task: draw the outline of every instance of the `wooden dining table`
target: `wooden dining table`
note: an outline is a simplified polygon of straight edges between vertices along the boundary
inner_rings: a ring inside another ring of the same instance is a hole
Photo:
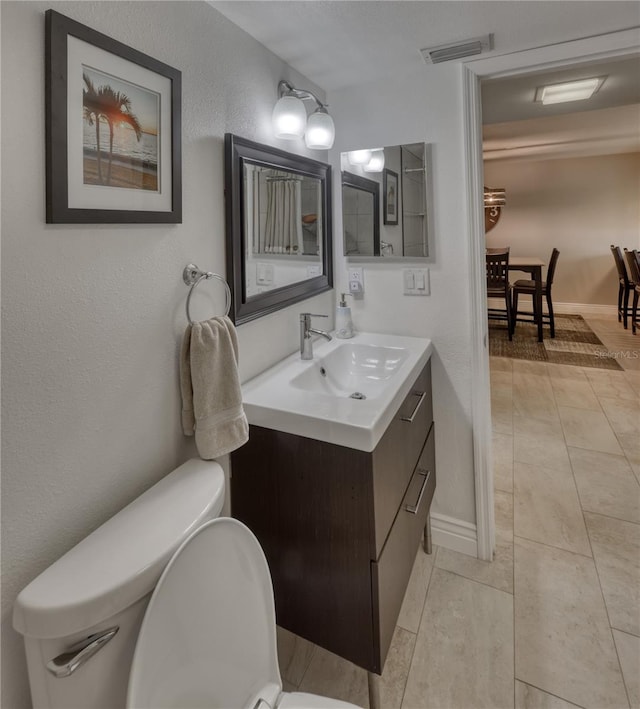
[[[546,265],[544,261],[536,257],[517,256],[509,254],[509,271],[520,271],[530,274],[535,283],[534,302],[534,310],[537,314],[536,321],[538,333],[538,342],[543,342],[542,292],[542,268]],[[514,317],[518,316],[514,312]]]

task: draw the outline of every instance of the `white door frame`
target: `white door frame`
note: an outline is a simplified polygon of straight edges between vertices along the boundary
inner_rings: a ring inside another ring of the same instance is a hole
[[[463,77],[463,100],[465,143],[465,157],[467,166],[466,193],[468,212],[470,283],[472,404],[477,540],[478,559],[492,560],[495,544],[495,530],[492,469],[490,385],[489,379],[488,328],[486,305],[486,279],[484,261],[483,180],[481,106],[480,80],[484,79],[514,76],[540,70],[549,70],[577,63],[640,53],[640,27],[583,39],[472,61],[462,65]]]

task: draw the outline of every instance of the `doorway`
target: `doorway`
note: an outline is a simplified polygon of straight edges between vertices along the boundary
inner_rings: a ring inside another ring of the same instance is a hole
[[[635,31],[628,30],[590,38],[467,63],[463,68],[463,92],[466,158],[469,167],[467,185],[470,280],[470,303],[472,330],[472,404],[478,557],[485,560],[492,560],[495,545],[495,529],[492,464],[490,387],[484,256],[485,247],[484,228],[482,139],[481,118],[481,81],[520,76],[601,59],[622,58],[637,54],[637,39]]]

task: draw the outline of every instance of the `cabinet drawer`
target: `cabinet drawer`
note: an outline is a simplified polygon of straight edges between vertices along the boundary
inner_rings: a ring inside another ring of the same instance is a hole
[[[374,650],[374,664],[382,669],[390,645],[418,548],[435,488],[435,467],[427,462],[434,459],[433,434],[432,430],[405,494],[379,559],[372,563],[372,588],[374,615],[374,636],[376,643]],[[430,465],[428,474],[423,471]]]
[[[433,408],[431,394],[431,367],[429,361],[416,379],[381,440],[373,453],[373,482],[375,533],[371,559],[378,558],[384,545],[424,445],[432,420]]]
[[[415,472],[403,501],[403,509],[413,517],[410,521],[411,531],[410,546],[414,549],[418,545],[424,529],[431,504],[435,492],[436,482],[435,455],[435,423],[431,429],[417,464]]]
[[[405,463],[412,472],[422,449],[428,432],[433,420],[432,390],[431,379],[431,364],[430,359],[415,382],[410,393],[406,398],[399,410],[398,417],[403,425],[406,442],[406,454]]]

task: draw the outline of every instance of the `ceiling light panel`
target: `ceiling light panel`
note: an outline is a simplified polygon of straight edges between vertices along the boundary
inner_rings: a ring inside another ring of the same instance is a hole
[[[594,77],[591,78],[539,87],[536,90],[535,102],[540,102],[545,105],[589,99],[597,92],[604,82],[606,77]]]

